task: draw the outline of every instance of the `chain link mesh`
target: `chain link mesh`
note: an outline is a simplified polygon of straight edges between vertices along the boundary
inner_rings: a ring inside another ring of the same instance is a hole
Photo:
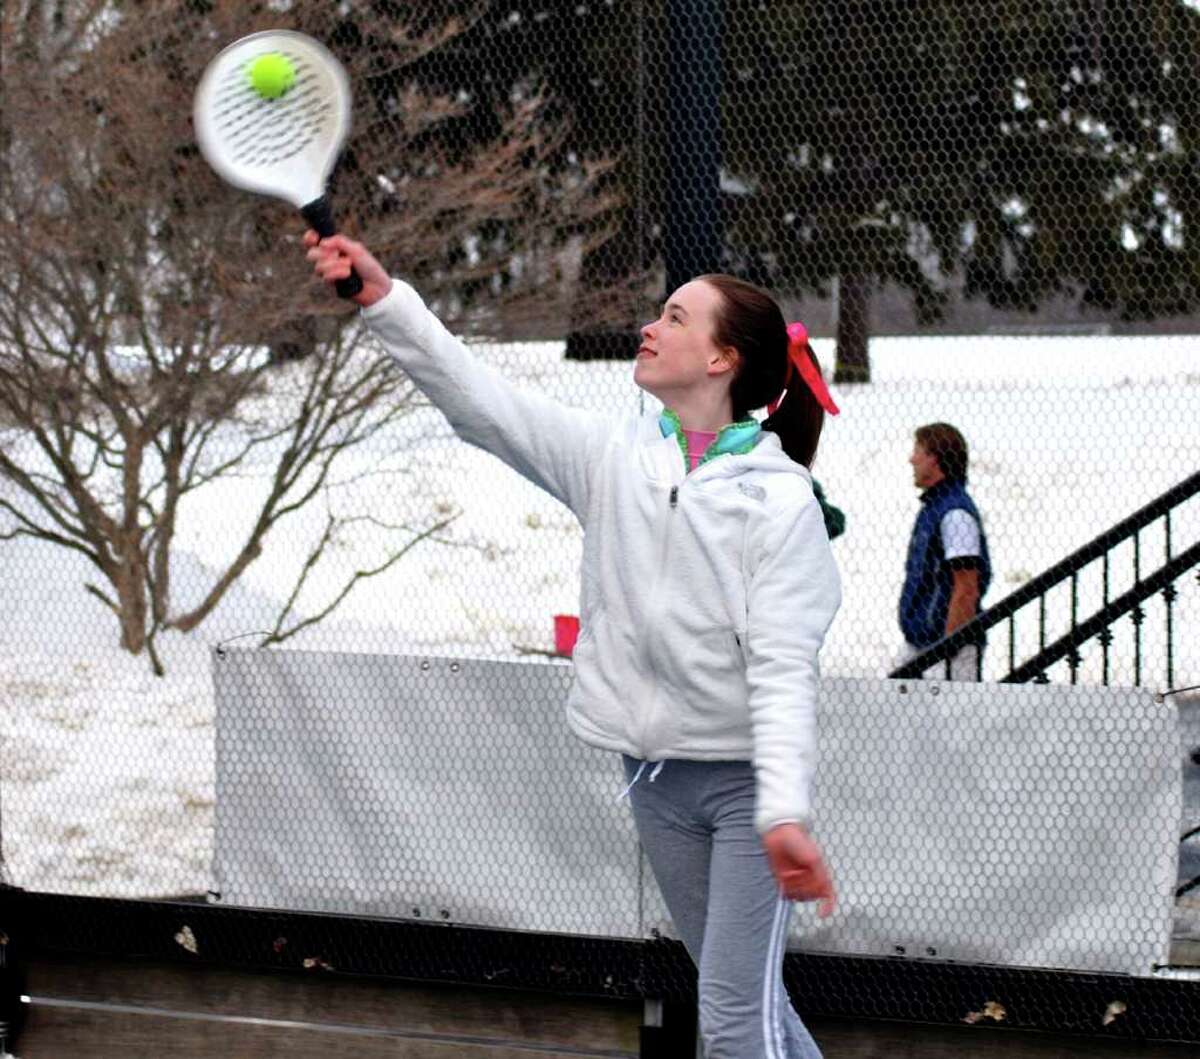
[[[176,0],[122,5],[8,3],[2,15],[0,139],[0,510],[6,619],[0,628],[4,731],[0,754],[4,866],[10,881],[33,890],[101,896],[199,895],[211,889],[218,758],[210,650],[219,645],[562,664],[554,617],[577,615],[581,532],[571,514],[485,454],[462,445],[344,307],[310,281],[291,210],[223,187],[198,155],[190,127],[191,92],[209,58],[235,37],[271,26],[299,29],[325,42],[346,65],[355,89],[354,129],[330,190],[344,230],[365,240],[485,360],[516,382],[580,407],[637,413],[657,406],[633,385],[628,357],[673,282],[719,268],[766,285],[807,328],[843,414],[827,423],[814,473],[846,524],[833,544],[846,596],[821,658],[831,678],[881,678],[910,656],[896,619],[910,531],[920,507],[911,458],[918,426],[950,422],[961,432],[993,567],[985,611],[1026,589],[1029,596],[988,629],[976,702],[987,711],[990,683],[1010,676],[1079,686],[1072,701],[1086,715],[1089,688],[1108,683],[1162,690],[1199,684],[1200,366],[1193,333],[1200,294],[1195,161],[1200,124],[1200,9],[1185,0],[942,3],[631,0],[232,3]],[[1200,825],[1199,700],[1182,692],[1165,700],[1182,718],[1183,832]],[[1196,837],[1181,846],[1176,956],[1199,936]],[[337,692],[389,719],[388,689],[350,684]],[[395,763],[347,762],[365,799]],[[456,780],[482,784],[500,764],[465,760]],[[563,794],[550,792],[510,811],[535,817]],[[454,740],[453,701],[428,703]],[[280,769],[313,767],[280,744]],[[1077,941],[1103,947],[1102,926],[1090,922]],[[339,854],[322,867],[333,895]],[[396,892],[396,916],[418,898]]]

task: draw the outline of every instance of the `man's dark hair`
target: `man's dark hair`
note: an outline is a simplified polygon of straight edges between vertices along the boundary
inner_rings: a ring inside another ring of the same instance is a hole
[[[958,429],[947,423],[939,422],[919,427],[915,432],[915,439],[926,451],[935,457],[942,472],[948,479],[966,484],[968,475],[968,448],[966,440]]]

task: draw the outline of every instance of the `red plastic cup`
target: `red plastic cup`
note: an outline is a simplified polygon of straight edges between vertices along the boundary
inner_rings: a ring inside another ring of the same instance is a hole
[[[558,655],[571,656],[580,631],[580,620],[577,615],[555,614],[554,618],[555,650]]]

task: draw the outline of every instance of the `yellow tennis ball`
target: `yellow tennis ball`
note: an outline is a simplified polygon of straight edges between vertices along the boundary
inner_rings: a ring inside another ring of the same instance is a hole
[[[275,99],[283,95],[295,83],[295,69],[292,63],[282,54],[270,51],[255,58],[248,68],[249,79],[252,86],[262,98]]]

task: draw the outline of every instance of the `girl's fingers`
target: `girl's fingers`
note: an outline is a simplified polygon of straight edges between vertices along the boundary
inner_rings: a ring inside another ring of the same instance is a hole
[[[836,900],[831,879],[827,872],[816,872],[809,870],[793,870],[785,872],[781,880],[782,888],[787,899],[795,901],[808,901],[817,900],[821,902],[818,912],[823,917],[831,913],[835,906]]]
[[[309,229],[304,233],[303,244],[307,248],[305,256],[312,263],[319,278],[331,283],[349,276],[351,269],[351,262],[342,249],[337,246],[335,240],[340,241],[338,236],[322,241],[315,231]]]
[[[306,253],[306,258],[312,263],[317,276],[323,280],[331,282],[348,277],[352,268],[349,258],[326,246],[314,244]]]

